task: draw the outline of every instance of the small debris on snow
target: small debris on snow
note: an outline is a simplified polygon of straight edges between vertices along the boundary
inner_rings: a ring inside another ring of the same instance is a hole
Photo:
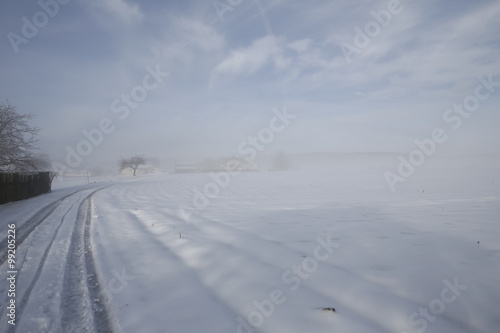
[[[327,308],[322,308],[322,311],[327,311],[336,312],[336,309],[332,307],[325,307]]]

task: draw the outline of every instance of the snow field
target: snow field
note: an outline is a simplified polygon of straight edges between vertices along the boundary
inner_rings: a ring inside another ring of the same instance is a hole
[[[408,180],[393,194],[384,182],[382,167],[340,167],[335,170],[245,173],[232,177],[229,184],[216,195],[207,196],[208,205],[196,208],[195,197],[214,178],[207,174],[164,175],[152,177],[138,177],[71,188],[56,189],[53,193],[23,201],[0,206],[1,229],[14,222],[18,231],[27,235],[17,249],[17,324],[15,328],[1,321],[1,332],[222,332],[392,332],[399,333],[430,332],[495,332],[499,326],[500,282],[500,183],[495,165],[480,169],[475,166],[438,169],[426,163],[421,172]],[[7,300],[7,284],[0,284],[0,298]],[[1,279],[6,280],[7,265],[2,265]],[[0,311],[3,318],[6,310],[4,306]]]
[[[326,332],[335,329],[352,332],[489,332],[498,322],[495,306],[500,298],[497,286],[499,257],[497,217],[499,213],[498,195],[477,196],[484,189],[466,189],[452,198],[445,193],[450,190],[430,182],[430,195],[410,187],[398,196],[390,194],[367,174],[364,183],[367,190],[362,192],[350,182],[323,174],[317,175],[298,172],[241,174],[202,210],[192,211],[188,218],[178,210],[180,204],[190,205],[195,188],[201,188],[210,178],[206,175],[169,175],[132,184],[121,184],[96,194],[95,241],[102,274],[110,281],[121,271],[126,272],[127,278],[118,292],[111,294],[117,307],[118,319],[124,331],[174,332],[190,332],[203,329],[212,332]],[[315,253],[319,239],[336,244],[331,253]],[[336,313],[320,310],[325,307],[335,307]],[[464,288],[460,289],[446,290],[450,284]],[[440,300],[443,293],[447,302]]]

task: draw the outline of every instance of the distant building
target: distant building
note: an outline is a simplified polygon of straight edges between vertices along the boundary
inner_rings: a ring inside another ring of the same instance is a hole
[[[153,168],[160,169],[160,159],[158,158],[145,158],[147,165],[148,165]]]
[[[247,161],[246,159],[233,157],[229,159],[207,159],[198,164],[196,163],[176,163],[175,166],[174,173],[203,173],[225,171],[239,171],[243,172],[248,171],[258,171],[259,169],[256,163],[252,161]]]
[[[192,163],[176,163],[175,166],[174,173],[193,173],[200,172],[200,168],[199,168],[198,164]]]

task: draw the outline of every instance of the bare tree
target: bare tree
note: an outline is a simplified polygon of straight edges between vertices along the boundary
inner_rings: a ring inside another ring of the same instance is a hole
[[[124,159],[124,158],[120,160],[120,170],[126,169],[127,168],[131,168],[133,171],[133,175],[136,176],[136,172],[139,166],[141,165],[145,165],[146,161],[144,157],[139,155],[137,155],[130,158],[126,159]]]
[[[36,152],[38,148],[36,136],[39,132],[39,128],[30,126],[29,121],[35,116],[32,114],[21,114],[17,113],[15,107],[8,104],[0,104],[0,171],[32,171],[37,169],[37,159]]]
[[[58,175],[58,173],[54,171],[50,171],[49,174],[49,186],[50,190],[48,191],[52,192],[52,185],[53,181]]]
[[[52,169],[52,166],[50,157],[46,154],[37,154],[31,158],[31,163],[33,172],[34,171],[48,171]]]

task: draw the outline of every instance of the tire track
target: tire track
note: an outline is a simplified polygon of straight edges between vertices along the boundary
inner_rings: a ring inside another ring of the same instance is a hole
[[[29,220],[16,230],[16,250],[33,231],[44,221],[53,214],[56,209],[68,198],[75,194],[87,190],[86,189],[82,190],[78,190],[69,194],[54,202],[44,207],[35,213]],[[5,238],[0,241],[0,267],[4,264],[8,257],[7,246],[7,238]]]
[[[84,241],[85,245],[85,260],[86,270],[89,277],[87,283],[91,300],[94,300],[93,308],[94,312],[94,325],[96,329],[96,332],[113,332],[110,315],[109,306],[109,301],[102,288],[97,274],[97,270],[93,254],[91,239],[91,231],[92,213],[93,201],[91,196],[87,208],[87,217],[85,221]]]
[[[60,312],[61,310],[61,332],[67,333],[74,332],[93,332],[106,333],[114,331],[110,314],[109,300],[101,286],[92,252],[91,237],[92,209],[93,204],[92,202],[93,194],[107,187],[104,187],[92,192],[83,200],[78,209],[77,217],[71,237],[71,241],[66,260],[61,297]]]
[[[31,281],[22,298],[18,306],[16,314],[17,320],[20,321],[25,307],[28,301],[32,291],[38,280],[41,275],[41,272],[44,266],[51,248],[52,246],[67,215],[73,208],[74,204],[71,205],[71,206],[62,217],[59,224],[56,229],[50,241],[45,250],[36,270],[33,280]],[[7,333],[12,333],[16,332],[16,326],[9,326]]]

